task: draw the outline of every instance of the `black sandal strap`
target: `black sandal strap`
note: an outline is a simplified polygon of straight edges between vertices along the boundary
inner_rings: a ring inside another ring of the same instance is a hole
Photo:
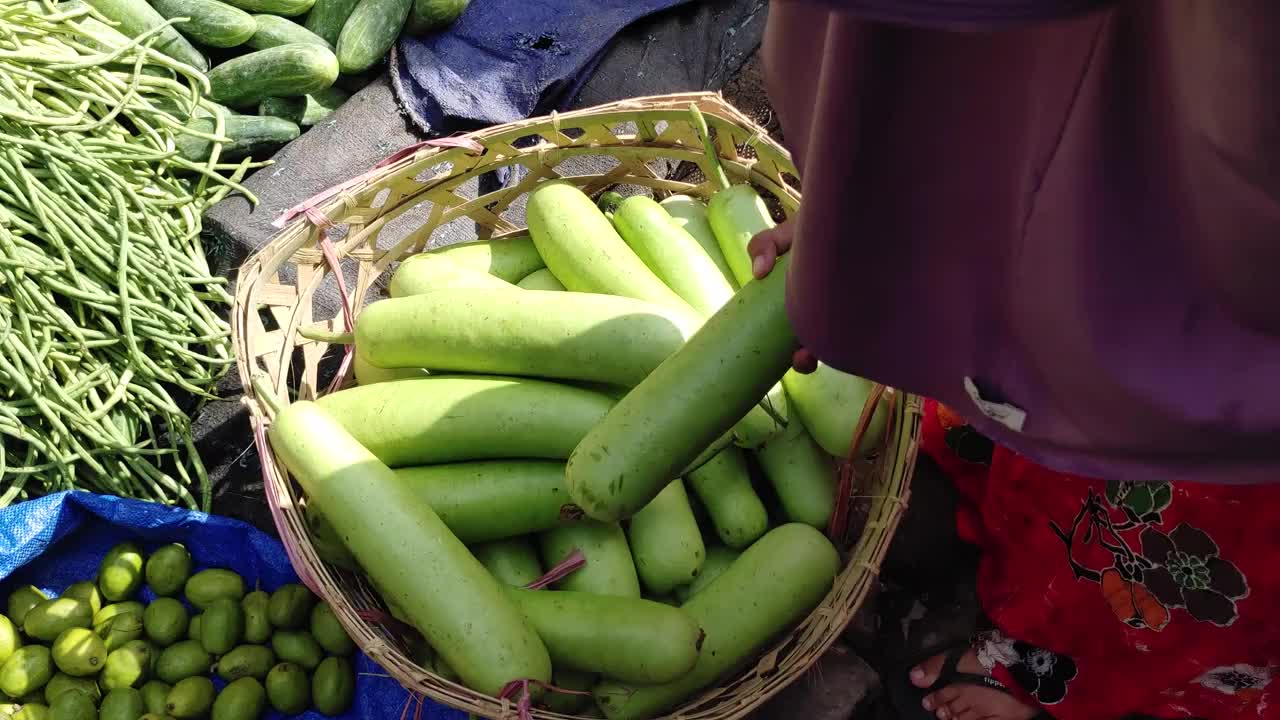
[[[937,679],[925,692],[931,693],[955,684],[977,685],[997,690],[1009,694],[1008,688],[991,676],[959,671],[957,667],[959,662],[970,648],[962,645],[951,648],[947,651]]]

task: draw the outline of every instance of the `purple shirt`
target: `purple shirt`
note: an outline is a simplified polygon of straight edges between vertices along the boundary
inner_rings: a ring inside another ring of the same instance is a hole
[[[788,305],[798,336],[819,358],[838,368],[941,400],[998,442],[1056,470],[1105,479],[1248,483],[1280,481],[1280,20],[1280,2],[1262,0],[1140,0],[1135,2],[924,0],[783,0],[773,3],[765,47],[768,87],[804,185],[788,286]]]

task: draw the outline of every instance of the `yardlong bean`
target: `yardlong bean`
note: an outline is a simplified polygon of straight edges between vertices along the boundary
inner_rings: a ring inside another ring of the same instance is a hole
[[[240,182],[248,171],[264,163],[219,164],[217,157],[225,136],[220,108],[202,98],[209,85],[202,73],[151,49],[161,28],[127,39],[86,4],[45,0],[0,0],[0,291],[0,506],[51,491],[80,488],[208,509],[212,492],[193,442],[187,409],[209,393],[233,361],[225,318],[226,279],[212,276],[200,240],[202,210],[231,192],[247,193]],[[177,140],[185,134],[215,143],[211,158],[202,164],[177,156]],[[196,116],[214,118],[212,132],[188,127]]]

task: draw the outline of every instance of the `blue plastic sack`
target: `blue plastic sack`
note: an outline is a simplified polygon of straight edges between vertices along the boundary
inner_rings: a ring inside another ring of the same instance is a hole
[[[403,108],[423,131],[435,134],[448,134],[481,126],[510,122],[561,107],[575,96],[616,34],[630,24],[652,13],[682,4],[689,0],[473,0],[458,21],[445,32],[416,37],[403,36],[392,59],[392,80]]]
[[[114,544],[132,539],[149,552],[166,543],[180,542],[190,550],[197,570],[213,567],[229,568],[243,576],[249,586],[269,591],[298,580],[279,541],[238,520],[151,503],[81,492],[64,492],[0,509],[0,597],[6,597],[17,586],[31,584],[50,594],[60,593],[69,584],[94,577],[102,557]],[[356,661],[357,679],[355,704],[340,720],[393,720],[400,717],[410,695],[402,687],[362,653]],[[468,714],[428,701],[423,704],[422,717],[431,720],[466,720]],[[312,710],[297,717],[309,720],[325,720],[326,716]],[[147,603],[156,596],[144,586],[143,599]],[[281,714],[268,710],[266,719],[282,720]],[[221,680],[213,678],[221,689]]]

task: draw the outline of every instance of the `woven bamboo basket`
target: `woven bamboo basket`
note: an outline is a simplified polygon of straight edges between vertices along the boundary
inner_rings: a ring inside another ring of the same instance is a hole
[[[352,316],[381,293],[377,280],[401,258],[434,246],[441,228],[459,221],[475,223],[475,238],[499,238],[519,232],[523,224],[523,197],[539,182],[564,178],[591,195],[616,186],[649,188],[657,197],[678,192],[707,198],[715,188],[706,180],[706,157],[690,120],[689,105],[696,104],[707,119],[722,165],[733,182],[752,182],[782,215],[794,213],[800,199],[795,169],[787,153],[758,126],[715,94],[684,94],[631,100],[581,111],[526,120],[407,148],[368,172],[284,214],[277,223],[282,232],[242,265],[232,320],[239,369],[262,462],[266,494],[279,533],[301,578],[330,603],[355,642],[409,691],[488,719],[515,717],[516,701],[485,696],[429,673],[409,659],[403,637],[385,626],[364,620],[384,606],[365,578],[323,563],[316,554],[302,513],[306,499],[272,454],[264,433],[273,413],[258,393],[271,391],[279,398],[309,399],[343,384],[345,367],[329,382],[322,367],[335,365],[333,348],[299,336],[300,328],[349,329]],[[837,538],[846,562],[831,592],[811,615],[749,665],[666,716],[688,720],[731,720],[743,717],[806,672],[835,641],[875,585],[878,570],[907,503],[917,448],[921,401],[917,397],[880,387],[861,414],[864,427],[881,392],[887,393],[892,410],[883,445],[870,461],[846,462],[840,467],[843,513],[856,513],[843,537]],[[486,172],[523,165],[525,174],[499,190],[469,198],[462,188]],[[561,172],[564,162],[585,156],[608,158],[609,170],[578,176]],[[689,180],[672,179],[653,169],[658,159],[699,167]],[[325,282],[340,287],[341,307],[324,311],[316,293]],[[568,717],[534,709],[536,718]],[[404,218],[426,216],[406,230]]]

